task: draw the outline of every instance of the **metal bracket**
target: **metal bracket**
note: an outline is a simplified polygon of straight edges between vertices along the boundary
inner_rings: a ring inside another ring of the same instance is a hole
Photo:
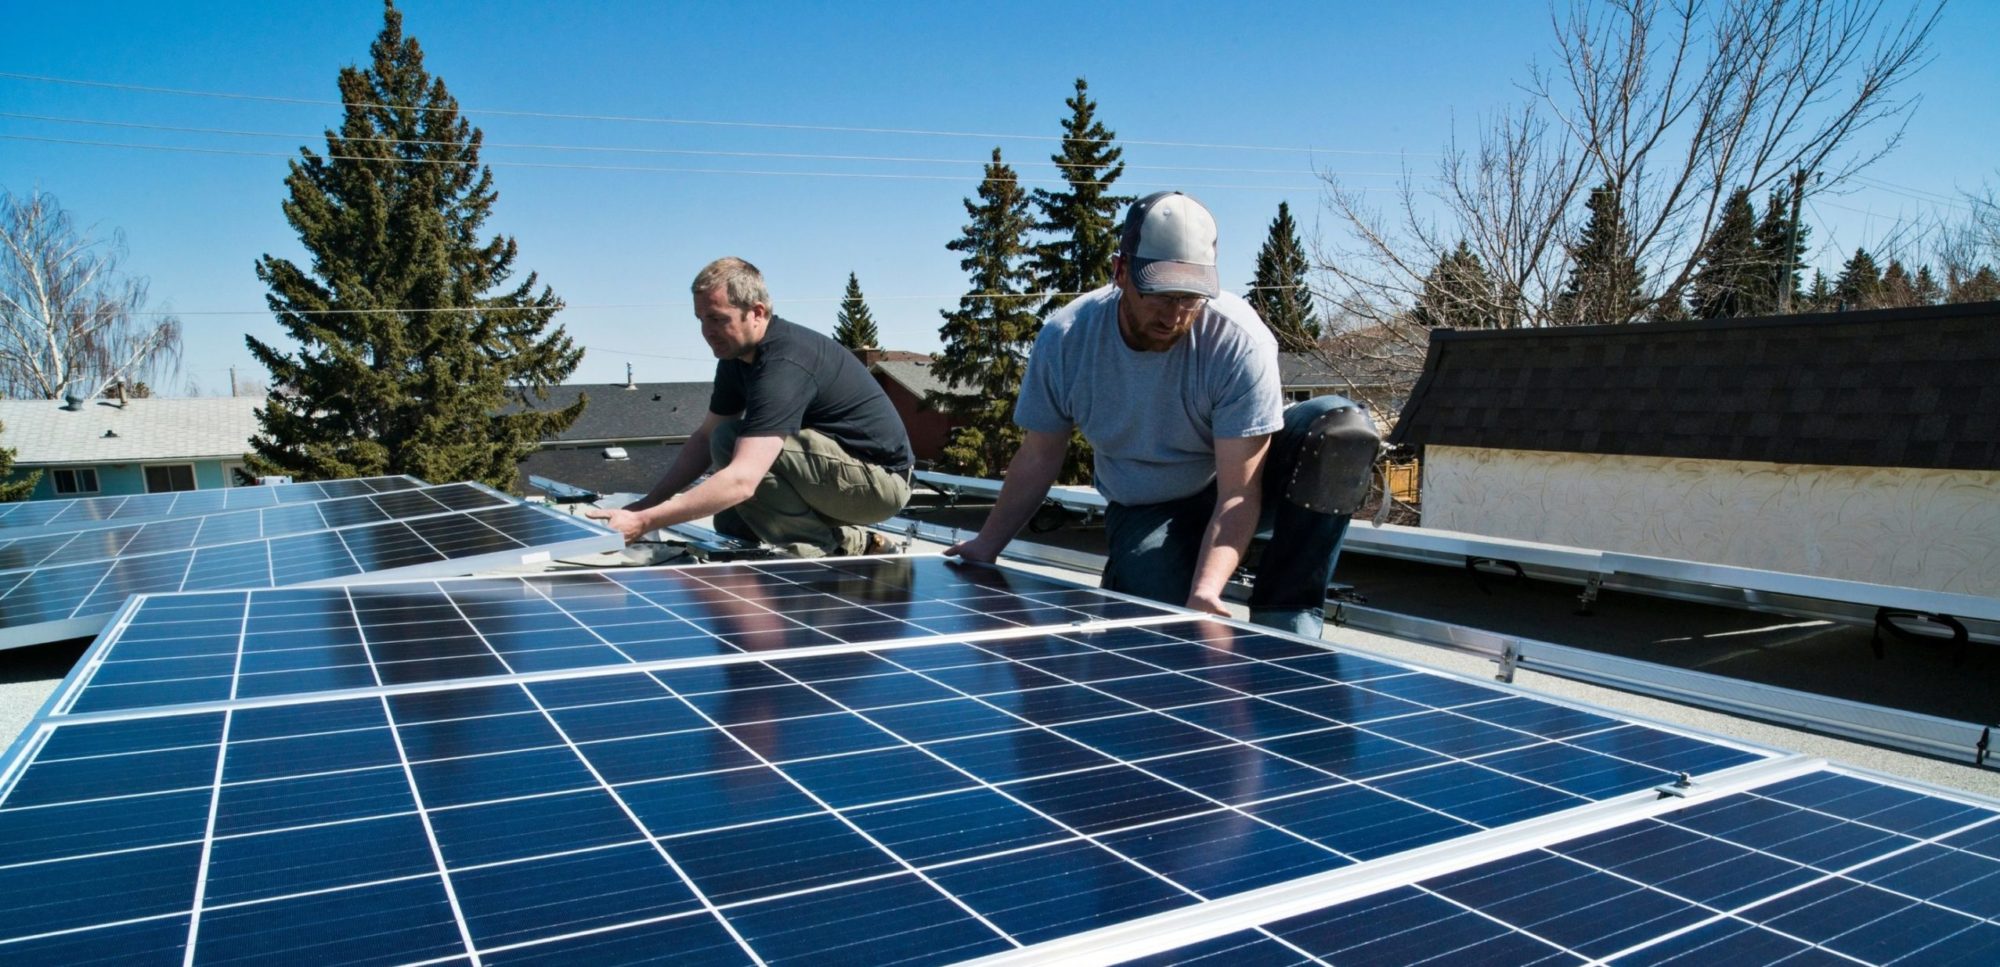
[[[1523,656],[1520,643],[1515,640],[1509,640],[1503,647],[1499,658],[1495,679],[1503,683],[1512,683],[1519,663]]]
[[[1701,791],[1692,781],[1690,774],[1684,771],[1677,774],[1675,782],[1655,787],[1655,791],[1659,793],[1662,798],[1670,797],[1687,798]]]
[[[1581,592],[1578,597],[1579,607],[1575,614],[1579,616],[1588,616],[1592,614],[1592,609],[1600,591],[1602,582],[1602,575],[1593,572],[1587,579]]]

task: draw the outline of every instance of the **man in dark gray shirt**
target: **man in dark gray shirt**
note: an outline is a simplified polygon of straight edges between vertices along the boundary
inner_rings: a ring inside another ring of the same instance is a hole
[[[721,258],[703,269],[691,286],[704,337],[718,360],[708,415],[657,485],[644,498],[622,509],[590,512],[632,540],[649,531],[730,510],[761,540],[801,557],[867,553],[870,544],[865,526],[897,514],[908,500],[912,452],[903,423],[879,385],[851,353],[826,336],[771,315],[769,293],[757,268],[739,258]],[[681,493],[712,465],[716,468],[706,481]]]

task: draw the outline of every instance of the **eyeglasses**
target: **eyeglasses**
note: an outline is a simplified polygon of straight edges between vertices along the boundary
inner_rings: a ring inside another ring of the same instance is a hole
[[[1171,306],[1175,308],[1198,307],[1207,301],[1208,297],[1199,294],[1168,292],[1158,293],[1141,293],[1141,298],[1151,304],[1164,307]]]

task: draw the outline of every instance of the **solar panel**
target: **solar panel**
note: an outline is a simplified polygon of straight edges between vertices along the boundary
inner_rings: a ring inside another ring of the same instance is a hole
[[[39,534],[114,526],[175,517],[192,517],[222,512],[274,506],[281,503],[310,502],[425,487],[425,483],[408,475],[158,493],[34,501],[0,504],[0,538],[12,539]]]
[[[126,606],[0,768],[0,955],[18,960],[300,958],[501,963],[659,959],[905,963],[1079,955],[1083,962],[1337,962],[1447,953],[1465,937],[1483,959],[1663,958],[1674,951],[1752,953],[1775,941],[1818,943],[1873,963],[1897,929],[1949,931],[1899,951],[1967,951],[1991,929],[1998,890],[1995,807],[1817,770],[1797,759],[1308,643],[1019,572],[901,557],[146,596]],[[1881,912],[1861,934],[1803,924],[1834,908]],[[1697,794],[1685,800],[1655,792],[1685,772]]]
[[[365,574],[453,573],[523,563],[525,558],[611,550],[619,546],[612,532],[582,519],[530,507],[471,483],[384,490],[367,495],[306,502],[298,489],[265,507],[0,541],[0,649],[96,632],[130,595],[216,588],[244,588],[326,583]]]

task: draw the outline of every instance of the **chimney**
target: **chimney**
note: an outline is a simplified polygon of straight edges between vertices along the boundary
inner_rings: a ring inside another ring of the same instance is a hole
[[[870,369],[883,358],[884,354],[880,348],[871,347],[867,348],[857,348],[852,351],[865,369]]]
[[[627,381],[624,388],[628,390],[636,390],[636,384],[633,377],[633,365],[629,362],[626,363],[627,377]]]
[[[115,383],[118,406],[122,409],[126,404],[126,390],[125,381],[121,379]]]

